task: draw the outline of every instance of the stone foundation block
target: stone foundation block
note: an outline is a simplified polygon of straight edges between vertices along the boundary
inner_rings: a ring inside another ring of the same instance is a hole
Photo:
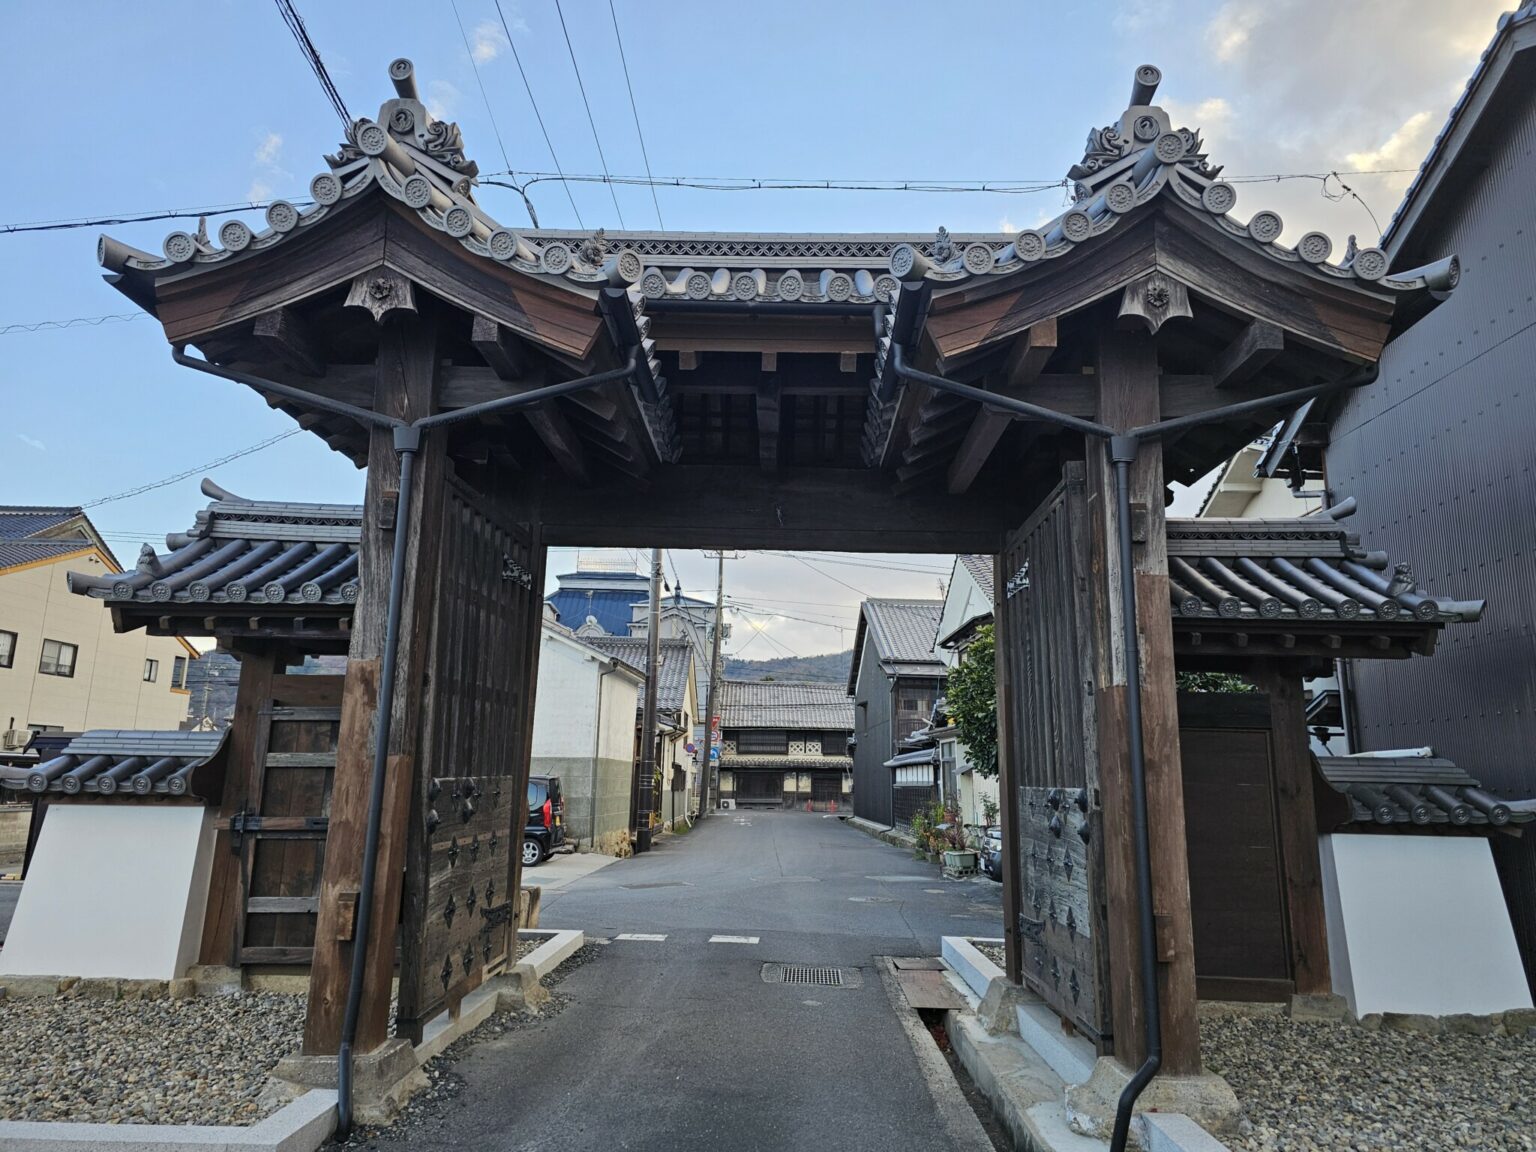
[[[1445,1034],[1488,1036],[1499,1034],[1503,1028],[1503,1014],[1486,1015],[1466,1014],[1453,1014],[1441,1018],[1442,1027]]]
[[[1536,1028],[1536,1008],[1521,1008],[1507,1010],[1503,1015],[1503,1026],[1506,1033],[1511,1036],[1524,1037]]]
[[[370,1126],[386,1125],[396,1118],[413,1095],[430,1084],[419,1065],[410,1042],[398,1037],[388,1040],[373,1052],[353,1056],[353,1115],[356,1122]],[[275,1079],[303,1088],[336,1089],[338,1059],[334,1056],[290,1055],[279,1062],[272,1074]]]
[[[1193,1076],[1156,1076],[1137,1100],[1135,1112],[1178,1113],[1189,1117],[1208,1132],[1219,1133],[1232,1129],[1237,1122],[1241,1109],[1234,1092],[1221,1076],[1208,1072]],[[1112,1132],[1116,1104],[1132,1073],[1111,1057],[1101,1057],[1096,1062],[1092,1075],[1086,1083],[1067,1086],[1066,1105],[1070,1125],[1077,1133],[1106,1140]]]
[[[1418,1033],[1430,1035],[1441,1035],[1445,1029],[1441,1017],[1422,1014],[1386,1012],[1382,1014],[1382,1027],[1389,1030]]]
[[[60,993],[61,981],[58,976],[5,976],[2,984],[8,994],[18,999],[43,998],[52,998]]]
[[[1333,994],[1298,994],[1291,997],[1286,1011],[1291,1019],[1299,1021],[1320,1021],[1346,1023],[1353,1018],[1348,1002],[1344,997]]]

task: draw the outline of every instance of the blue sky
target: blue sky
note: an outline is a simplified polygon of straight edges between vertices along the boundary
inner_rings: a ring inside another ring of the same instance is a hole
[[[1211,157],[1232,175],[1416,167],[1505,5],[1487,0],[1264,0],[1093,4],[780,2],[772,5],[614,0],[652,169],[656,175],[1001,180],[1058,179],[1080,155],[1086,131],[1119,115],[1135,64],[1156,62],[1166,75],[1159,99],[1179,121],[1203,129]],[[341,129],[273,6],[260,0],[137,4],[64,1],[6,12],[13,111],[7,180],[0,181],[0,224],[302,196]],[[0,503],[73,504],[112,494],[216,458],[293,427],[245,390],[176,368],[155,323],[146,319],[0,337]],[[481,170],[553,168],[490,0],[457,0],[507,154],[503,160],[450,0],[376,3],[298,0],[309,30],[353,115],[373,115],[391,93],[384,68],[397,54],[412,57],[426,101],[460,126]],[[988,231],[1030,226],[1060,211],[1063,195],[661,191],[660,208],[671,230],[840,231]],[[94,229],[0,236],[0,325],[134,312],[98,275]],[[563,170],[596,173],[600,165],[552,0],[501,0]],[[774,597],[850,621],[857,594],[934,595],[937,558],[907,561],[916,571],[826,567],[845,583],[784,558],[754,557],[733,564],[732,588],[755,603]],[[607,0],[561,0],[611,173],[644,173]],[[278,499],[360,500],[363,475],[305,434],[215,470],[228,489]],[[1372,219],[1354,199],[1328,200],[1315,180],[1242,185],[1237,215],[1278,207],[1292,237],[1309,228],[1375,240]],[[188,522],[203,502],[193,479],[91,512],[123,557]],[[829,651],[843,638],[831,628],[780,618],[754,650]],[[1390,172],[1348,179],[1384,225],[1409,176]],[[607,188],[580,184],[572,192],[586,227],[619,225]],[[577,226],[563,190],[546,182],[532,192],[544,227]],[[655,228],[657,213],[645,188],[616,189],[629,228]],[[170,230],[196,221],[111,226],[104,231],[153,252]],[[515,192],[485,188],[481,203],[512,227],[528,222]],[[682,551],[673,560],[689,590],[713,588],[711,563]]]

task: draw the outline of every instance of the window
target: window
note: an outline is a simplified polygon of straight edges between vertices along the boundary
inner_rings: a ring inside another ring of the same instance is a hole
[[[14,632],[0,630],[0,668],[9,668],[13,666],[18,635]]]
[[[847,731],[824,731],[821,737],[821,748],[823,756],[846,756],[848,752],[848,743],[852,734]]]
[[[76,645],[45,639],[43,643],[39,670],[41,674],[73,678],[78,650]]]
[[[186,689],[187,657],[174,657],[171,685],[173,689]]]
[[[145,659],[143,677],[144,682],[152,683],[156,681],[158,676],[159,661],[155,659]]]
[[[736,746],[738,755],[761,754],[788,754],[788,733],[783,730],[743,730],[737,734]]]

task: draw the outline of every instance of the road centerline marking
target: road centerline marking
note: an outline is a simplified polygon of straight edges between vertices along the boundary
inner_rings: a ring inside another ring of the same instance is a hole
[[[653,942],[661,942],[667,939],[667,934],[629,933],[622,933],[613,938],[617,940]]]
[[[758,944],[760,940],[759,936],[714,935],[709,938],[709,943],[749,944],[753,945]]]

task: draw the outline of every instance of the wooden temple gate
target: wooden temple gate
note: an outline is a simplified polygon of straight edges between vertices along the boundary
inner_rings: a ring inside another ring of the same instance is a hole
[[[1309,660],[1426,651],[1449,609],[1398,623],[1375,591],[1331,592],[1365,555],[1338,525],[1288,523],[1259,550],[1213,531],[1170,544],[1165,483],[1198,477],[1271,424],[1297,391],[1347,381],[1455,282],[1454,263],[1392,274],[1375,248],[1332,263],[1330,241],[1315,232],[1286,248],[1275,213],[1232,219],[1236,194],[1205,157],[1199,137],[1153,103],[1158,70],[1139,68],[1126,113],[1090,137],[1072,206],[1046,227],[1003,236],[727,237],[512,231],[474,200],[475,169],[454,126],[436,121],[417,97],[408,60],[390,66],[398,96],[353,129],[312,186],[313,209],[274,204],[261,234],[231,219],[210,239],[173,232],[159,257],[103,238],[100,255],[117,287],[158,317],[182,364],[248,386],[369,471],[361,510],[217,500],[193,534],[112,599],[119,625],[214,636],[248,654],[237,727],[236,761],[274,767],[255,739],[257,714],[285,706],[285,659],[305,650],[348,654],[330,784],[310,780],[282,813],[329,795],[323,863],[313,842],[254,900],[316,900],[306,1054],[338,1051],[354,948],[367,948],[355,1051],[384,1045],[399,933],[400,1031],[408,1036],[495,971],[511,946],[508,906],[516,897],[546,548],[573,544],[995,553],[997,599],[1009,971],[1125,1065],[1144,1056],[1127,690],[1140,682],[1165,1073],[1197,1073],[1196,978],[1175,666],[1252,667],[1257,644],[1290,732],[1276,736],[1276,802],[1298,811],[1305,798],[1298,676]],[[1137,620],[1122,619],[1111,447],[1070,421],[1122,434],[1157,421],[1223,411],[1220,422],[1145,439],[1128,471]],[[357,939],[388,609],[397,598],[400,618],[369,939]],[[298,915],[302,904],[240,906],[234,855],[225,853],[203,955],[216,964],[255,915]],[[1287,904],[1295,987],[1327,985],[1309,899]],[[349,524],[352,555],[284,550],[314,523]],[[1288,892],[1307,890],[1304,825],[1281,828]],[[267,802],[259,772],[223,797],[226,820]],[[1340,598],[1370,604],[1371,635],[1356,635]],[[404,507],[402,580],[390,578],[397,512]],[[1125,667],[1127,629],[1140,636],[1140,668]],[[414,482],[402,493],[402,451],[414,462]]]

